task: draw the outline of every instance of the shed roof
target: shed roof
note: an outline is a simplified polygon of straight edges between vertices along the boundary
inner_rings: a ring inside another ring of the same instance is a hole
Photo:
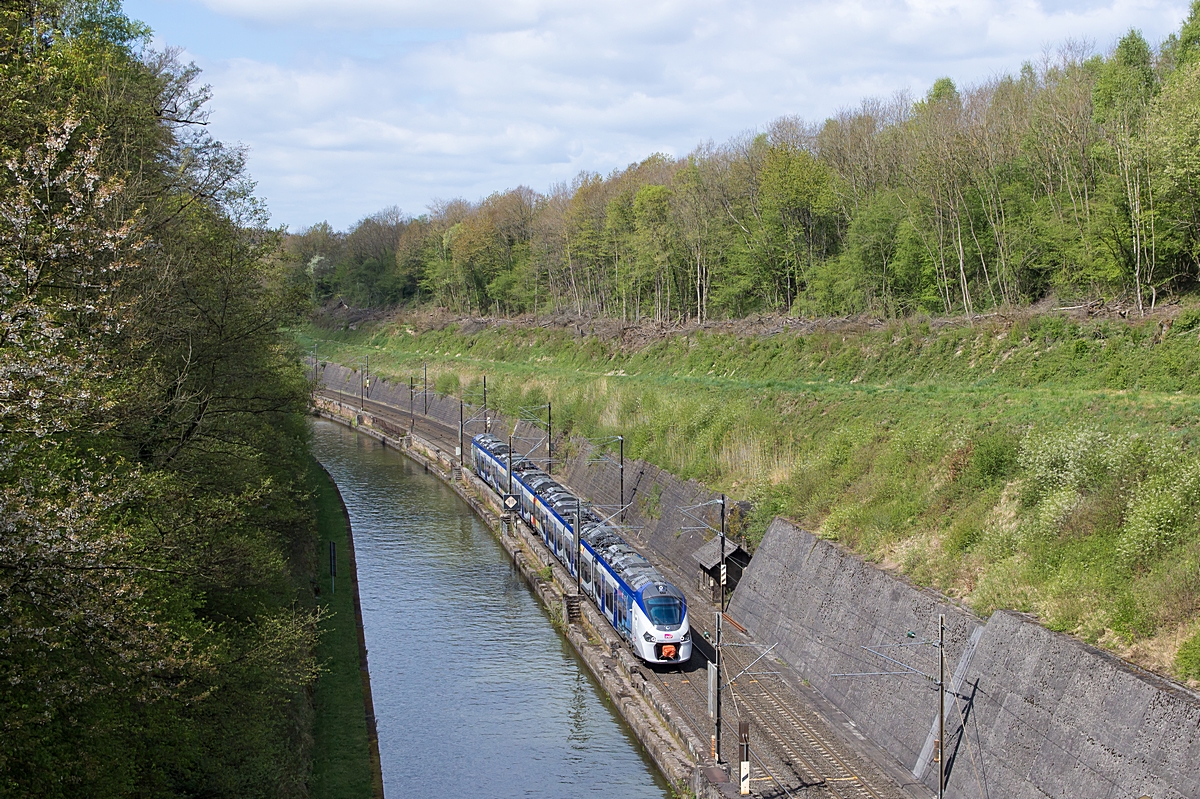
[[[692,553],[692,557],[703,569],[714,569],[720,562],[720,536],[716,536]],[[727,561],[732,560],[736,561],[743,566],[749,563],[751,557],[750,553],[739,544],[727,537],[725,541],[725,557]]]

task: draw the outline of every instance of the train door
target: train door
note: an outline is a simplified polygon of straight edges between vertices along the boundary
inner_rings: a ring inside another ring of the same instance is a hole
[[[585,593],[592,594],[592,562],[590,557],[586,550],[581,550],[581,558],[578,565],[580,578],[580,583]]]
[[[631,598],[629,594],[621,590],[617,597],[617,616],[616,627],[622,636],[629,640],[631,634],[630,624],[631,614]]]

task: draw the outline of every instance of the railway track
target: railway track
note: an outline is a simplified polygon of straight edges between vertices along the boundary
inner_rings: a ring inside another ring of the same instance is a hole
[[[752,785],[752,794],[763,798],[828,796],[832,799],[891,799],[899,795],[889,780],[864,768],[857,759],[842,753],[840,744],[823,728],[825,723],[802,705],[780,676],[758,673],[741,674],[762,651],[742,635],[722,647],[724,661],[723,678],[738,676],[725,690],[722,731],[725,759],[731,761],[736,758],[737,721],[750,720],[752,733],[752,771],[762,775]],[[709,740],[714,726],[707,714],[707,662],[712,656],[698,647],[690,671],[671,672],[655,671],[655,678],[702,740]],[[711,630],[693,620],[694,636]],[[766,670],[768,658],[752,668]],[[727,757],[732,748],[734,757]]]
[[[737,722],[751,720],[752,754],[752,795],[764,799],[792,799],[822,797],[833,799],[897,799],[903,795],[893,781],[849,751],[829,728],[827,722],[806,706],[794,688],[779,674],[762,673],[771,670],[770,656],[758,662],[754,672],[740,675],[765,648],[731,625],[723,625],[723,679],[737,676],[724,693],[722,735],[724,760],[731,763],[737,760]],[[707,663],[713,656],[707,640],[712,634],[713,621],[705,611],[711,604],[688,588],[683,588],[689,604],[695,649],[691,663],[680,670],[649,669],[654,679],[702,741],[708,741],[714,730],[707,708]],[[458,442],[457,426],[347,392],[324,388],[319,393],[323,396],[367,411],[400,436],[411,429],[452,453]],[[691,583],[668,566],[664,569],[677,586],[687,586]]]

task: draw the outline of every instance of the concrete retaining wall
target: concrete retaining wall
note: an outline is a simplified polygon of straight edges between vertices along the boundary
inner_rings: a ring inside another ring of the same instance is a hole
[[[730,611],[760,642],[775,643],[783,659],[856,724],[858,729],[936,790],[936,764],[930,761],[938,701],[931,682],[914,676],[834,677],[839,673],[896,671],[900,668],[863,648],[868,646],[936,676],[936,648],[921,646],[883,649],[879,646],[916,642],[905,635],[911,630],[920,638],[936,638],[938,613],[947,614],[947,681],[960,698],[947,704],[947,796],[996,799],[1041,799],[1045,797],[1109,797],[1116,799],[1200,797],[1200,695],[1135,668],[1106,653],[1046,629],[1022,614],[998,611],[986,623],[934,593],[920,589],[782,520],[774,521],[732,598]]]

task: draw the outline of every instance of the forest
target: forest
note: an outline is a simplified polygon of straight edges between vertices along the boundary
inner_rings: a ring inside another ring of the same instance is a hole
[[[0,343],[0,797],[306,796],[312,738],[311,688],[319,669],[314,653],[318,620],[312,593],[316,545],[308,476],[307,383],[292,341],[280,331],[307,314],[312,298],[280,268],[281,231],[272,229],[245,173],[243,152],[214,140],[206,131],[208,90],[176,52],[151,49],[148,29],[128,19],[114,0],[21,0],[0,5]]]
[[[1154,47],[1133,29],[1103,56],[1086,43],[1070,42],[1011,73],[963,88],[943,77],[919,100],[902,91],[887,99],[870,98],[817,124],[790,115],[719,145],[706,142],[681,159],[659,154],[605,176],[585,172],[543,194],[522,186],[477,201],[440,201],[418,217],[387,208],[341,233],[323,222],[289,237],[286,249],[298,282],[309,282],[316,299],[372,308],[431,303],[465,314],[599,317],[664,324],[734,318],[765,312],[807,317],[865,314],[892,319],[916,314],[969,314],[1032,304],[1046,297],[1117,300],[1137,315],[1196,289],[1200,269],[1200,2],[1194,2],[1181,30]]]

